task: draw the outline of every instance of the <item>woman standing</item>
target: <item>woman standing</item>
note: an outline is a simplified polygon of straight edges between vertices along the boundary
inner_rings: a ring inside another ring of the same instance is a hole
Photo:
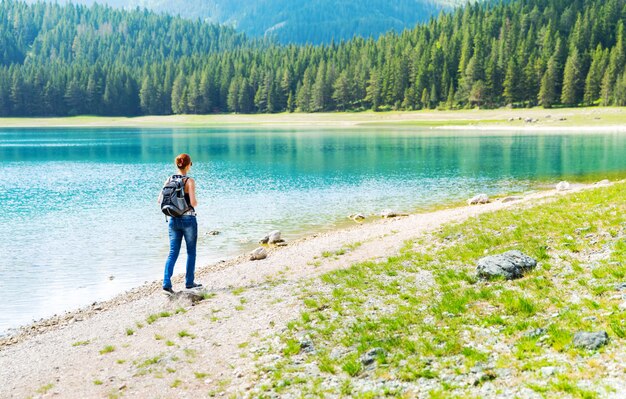
[[[167,180],[166,184],[171,180],[177,178],[183,179],[184,183],[184,196],[189,208],[181,217],[171,217],[169,221],[169,229],[170,251],[165,266],[163,284],[163,290],[171,294],[174,293],[171,281],[175,264],[179,254],[183,237],[185,240],[187,253],[186,274],[186,280],[185,285],[187,289],[197,288],[203,286],[194,282],[197,235],[197,223],[195,209],[197,203],[195,189],[195,180],[187,175],[192,165],[191,157],[187,154],[181,154],[176,157],[175,162],[179,173],[174,175]],[[158,202],[161,203],[161,195]]]

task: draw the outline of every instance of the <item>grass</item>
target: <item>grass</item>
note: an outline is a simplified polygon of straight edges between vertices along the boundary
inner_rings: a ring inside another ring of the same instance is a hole
[[[133,118],[85,116],[54,118],[1,118],[0,122],[5,127],[29,127],[36,126],[55,127],[77,126],[132,127],[187,127],[210,126],[223,127],[254,126],[261,124],[276,127],[290,128],[294,123],[315,127],[319,125],[329,125],[336,129],[338,122],[348,122],[362,126],[433,127],[455,125],[473,125],[526,126],[523,121],[508,122],[509,117],[534,117],[540,119],[539,123],[534,125],[563,126],[597,126],[623,124],[625,118],[619,107],[602,108],[595,107],[593,108],[569,108],[544,110],[539,108],[529,109],[515,109],[439,111],[427,110],[410,112],[402,111],[376,112],[367,111],[361,112],[341,112],[308,114],[300,113],[293,113],[246,115],[235,115],[231,114],[211,115],[150,116]],[[567,116],[567,121],[557,121],[562,116]],[[551,114],[550,120],[544,117]]]
[[[181,338],[190,337],[191,339],[195,339],[197,337],[193,334],[192,334],[185,330],[182,330],[178,332],[178,336]]]
[[[172,313],[165,311],[164,311],[157,314],[152,314],[147,317],[146,322],[151,325],[152,324],[161,318],[165,318],[173,316],[172,315]]]
[[[127,328],[126,331],[126,335],[129,336],[130,336],[134,335],[135,331],[133,329],[129,328]]]
[[[41,394],[45,394],[49,391],[54,387],[54,384],[50,383],[39,387],[36,391],[36,392]]]
[[[114,352],[116,350],[115,346],[109,345],[107,345],[102,349],[98,352],[102,355]]]
[[[180,379],[175,379],[170,386],[173,388],[177,388],[182,385],[183,381],[179,380]]]
[[[89,345],[90,343],[89,339],[84,341],[77,341],[73,343],[72,344],[73,347],[84,346]]]
[[[304,310],[292,320],[282,334],[281,359],[271,366],[269,390],[284,395],[320,397],[346,395],[340,387],[348,387],[352,397],[379,397],[387,395],[383,390],[362,390],[358,382],[367,379],[398,380],[417,385],[422,378],[434,381],[431,397],[479,397],[472,384],[489,384],[505,393],[509,379],[549,397],[562,395],[585,398],[601,397],[606,390],[601,377],[587,362],[592,360],[602,364],[613,361],[610,357],[626,343],[626,312],[619,309],[620,300],[612,287],[626,279],[626,222],[623,216],[626,210],[626,184],[620,183],[612,187],[586,191],[558,198],[539,206],[509,209],[482,215],[462,223],[448,225],[429,235],[406,243],[400,254],[381,262],[364,262],[323,275],[320,282],[304,287],[301,299]],[[518,248],[539,261],[539,266],[520,279],[511,281],[483,281],[476,278],[475,263],[486,254],[499,253]],[[576,331],[603,331],[609,332],[612,351],[591,352],[573,347],[572,340]],[[360,356],[374,348],[382,348],[386,356],[377,359],[373,368],[362,364]],[[559,372],[541,384],[536,383],[536,372],[549,365],[559,365]],[[315,343],[315,352],[302,353],[298,336],[308,334]],[[317,366],[322,377],[312,376],[294,384],[308,364]],[[458,375],[465,384],[452,384],[442,377],[451,373]],[[320,386],[318,380],[331,376],[339,385]],[[512,376],[500,379],[498,368],[507,368]],[[477,377],[471,370],[488,367]],[[528,335],[541,327],[544,334]],[[321,256],[337,256],[335,251]]]

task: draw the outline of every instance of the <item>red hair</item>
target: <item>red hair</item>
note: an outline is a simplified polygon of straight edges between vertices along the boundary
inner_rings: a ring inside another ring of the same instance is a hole
[[[178,155],[175,160],[176,165],[178,169],[183,170],[192,163],[190,156],[187,154],[183,153],[183,154]]]

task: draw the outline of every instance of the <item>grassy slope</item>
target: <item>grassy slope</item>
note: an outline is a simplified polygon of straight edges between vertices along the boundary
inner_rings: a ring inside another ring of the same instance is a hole
[[[274,349],[280,360],[261,365],[259,371],[260,385],[254,396],[275,393],[323,397],[331,395],[361,397],[479,397],[503,395],[507,397],[603,397],[616,389],[609,384],[609,377],[617,373],[619,381],[624,376],[621,361],[626,351],[626,311],[619,308],[621,297],[614,285],[626,281],[626,233],[625,210],[626,183],[560,198],[548,204],[487,214],[458,225],[449,226],[431,236],[407,244],[401,255],[384,261],[359,263],[349,269],[325,274],[319,282],[311,282],[303,287],[302,301],[307,308],[281,337],[282,346]],[[514,281],[478,281],[475,276],[475,262],[486,254],[499,253],[517,248],[538,259],[540,265],[525,277]],[[611,342],[596,353],[572,347],[573,334],[578,331],[607,331]],[[359,358],[371,348],[385,349],[376,358],[375,367],[366,368]],[[312,341],[316,351],[308,353],[300,348],[304,336]],[[542,327],[546,332],[530,337],[527,333]]]
[[[287,127],[328,126],[336,127],[347,126],[366,126],[431,127],[454,126],[513,127],[548,127],[607,126],[626,125],[626,108],[584,108],[545,110],[540,108],[513,110],[508,109],[490,110],[392,112],[377,113],[373,112],[305,114],[297,113],[246,115],[225,114],[212,115],[147,116],[134,118],[85,116],[61,118],[0,118],[0,127],[48,127],[83,126],[106,127],[174,127],[231,126],[256,126],[260,125]],[[536,123],[525,123],[526,118],[538,119]]]

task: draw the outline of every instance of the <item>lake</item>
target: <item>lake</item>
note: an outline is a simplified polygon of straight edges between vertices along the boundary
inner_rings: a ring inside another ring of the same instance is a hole
[[[616,133],[576,134],[560,133],[518,133],[377,128],[353,129],[104,129],[0,129],[0,195],[2,206],[0,217],[0,333],[33,320],[109,298],[132,287],[161,278],[168,247],[167,226],[156,202],[163,181],[174,172],[173,159],[178,153],[189,152],[194,162],[190,173],[197,181],[199,237],[198,248],[199,265],[224,259],[254,248],[257,241],[267,232],[279,228],[287,240],[342,225],[350,213],[374,214],[386,208],[407,212],[462,200],[479,193],[495,194],[528,190],[564,179],[597,179],[622,177],[626,169],[626,134]],[[185,255],[180,256],[175,272],[183,272]],[[205,234],[218,229],[220,236]]]

